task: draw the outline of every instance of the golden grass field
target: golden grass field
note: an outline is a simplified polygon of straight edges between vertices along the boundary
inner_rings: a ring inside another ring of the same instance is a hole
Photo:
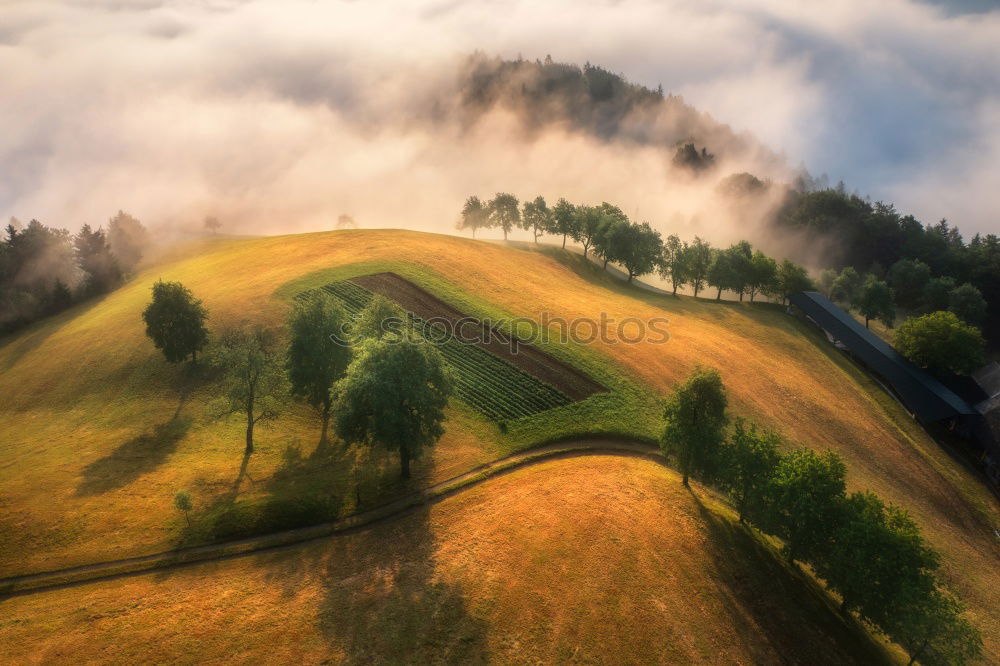
[[[616,663],[878,663],[887,659],[884,649],[835,612],[817,586],[792,571],[734,521],[733,515],[700,489],[684,490],[677,474],[649,461],[606,455],[545,462],[498,478],[401,518],[358,533],[326,539],[301,548],[9,599],[0,606],[0,643],[16,663],[143,662],[154,648],[159,662],[300,663],[529,663],[533,662]]]
[[[779,431],[793,444],[837,451],[846,460],[850,487],[872,489],[911,512],[932,544],[943,553],[945,577],[969,605],[971,617],[984,632],[988,658],[1000,662],[1000,544],[992,531],[1000,525],[998,502],[915,425],[904,411],[814,332],[776,307],[668,297],[621,284],[573,254],[552,249],[529,251],[453,237],[402,231],[342,231],[279,237],[213,240],[188,248],[146,270],[122,288],[0,342],[0,533],[0,575],[12,575],[158,551],[177,544],[184,527],[171,502],[177,489],[190,489],[198,509],[231,491],[240,463],[242,447],[239,419],[219,420],[210,413],[211,384],[185,377],[185,370],[168,366],[145,337],[140,315],[155,279],[180,280],[203,299],[211,314],[210,329],[245,320],[280,325],[288,308],[289,285],[315,285],[328,271],[357,264],[389,266],[442,297],[472,312],[477,307],[536,318],[542,310],[566,318],[669,317],[672,338],[667,344],[597,345],[569,352],[629,396],[618,410],[580,407],[578,411],[504,435],[460,404],[451,410],[447,434],[429,457],[414,467],[417,486],[451,477],[478,464],[552,436],[628,425],[635,436],[655,436],[657,400],[698,364],[719,368],[727,386],[732,411]],[[318,418],[307,408],[293,407],[279,422],[259,432],[258,448],[238,492],[253,497],[284,464],[290,448],[308,457],[318,439]],[[397,493],[391,459],[355,472],[356,451],[347,451],[323,471],[334,486],[345,488],[344,511],[353,510],[353,484],[362,486],[367,500]],[[0,618],[8,615],[9,601],[0,606]]]

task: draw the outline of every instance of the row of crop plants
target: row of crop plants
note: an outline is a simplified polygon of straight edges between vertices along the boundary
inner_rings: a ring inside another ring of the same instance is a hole
[[[433,341],[455,373],[455,388],[458,398],[494,421],[503,422],[524,417],[572,402],[565,394],[480,347],[447,337],[442,326],[430,323],[411,313],[407,313],[413,327],[424,339]],[[331,283],[319,288],[338,300],[349,315],[357,315],[370,301],[375,294],[355,283],[346,280]],[[297,295],[299,299],[309,298],[320,290],[310,290]]]

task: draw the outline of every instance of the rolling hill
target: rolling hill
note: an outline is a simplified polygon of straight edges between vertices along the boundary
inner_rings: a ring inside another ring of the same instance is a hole
[[[969,605],[971,618],[983,630],[989,658],[1000,659],[1000,622],[994,592],[1000,588],[1000,545],[992,532],[1000,525],[998,502],[916,426],[902,409],[814,332],[776,307],[667,297],[622,284],[574,254],[545,247],[521,249],[451,237],[402,231],[344,231],[279,237],[213,239],[180,250],[98,301],[88,302],[0,342],[0,438],[4,454],[0,469],[0,577],[149,553],[213,539],[213,520],[234,503],[250,512],[305,486],[327,494],[338,516],[405,494],[390,458],[340,446],[329,456],[315,456],[319,421],[311,410],[293,405],[274,426],[261,432],[245,478],[240,472],[240,423],[217,416],[214,405],[211,373],[168,366],[144,336],[140,315],[155,279],[180,280],[206,303],[213,332],[244,321],[280,326],[295,294],[339,280],[393,271],[464,313],[493,317],[550,315],[573,319],[668,317],[671,336],[667,343],[546,345],[545,350],[610,390],[511,422],[504,430],[462,401],[451,406],[446,434],[433,452],[413,469],[415,487],[441,481],[503,455],[561,437],[596,434],[656,437],[660,396],[700,364],[721,369],[733,411],[779,431],[791,444],[833,450],[845,457],[850,487],[871,489],[910,511],[944,559],[944,576]],[[122,613],[117,584],[102,584],[2,602],[0,631],[18,632],[34,626],[12,620],[68,594],[83,609],[90,593],[115,608],[95,615]],[[501,624],[503,589],[483,589],[470,633],[490,633],[478,624]],[[663,647],[688,655],[707,654],[711,642],[734,651],[730,661],[749,660],[757,648],[709,631],[704,645]],[[177,603],[231,591],[246,599],[250,588],[195,589],[173,589],[158,608],[181,616]],[[254,594],[277,595],[257,609],[213,609],[220,622],[231,613],[260,612],[290,592],[279,589],[288,572],[261,575],[275,588]],[[189,489],[195,500],[195,528],[187,529],[171,503],[178,489]],[[471,581],[490,572],[487,558],[455,564]],[[364,633],[347,627],[332,649],[346,656]],[[713,594],[738,595],[737,582],[713,577]],[[579,635],[601,633],[582,616],[566,620]],[[50,611],[70,629],[88,617]],[[211,567],[256,567],[267,556]],[[650,558],[671,539],[636,548]],[[534,564],[539,571],[558,564],[552,553]],[[157,586],[156,575],[119,585]],[[559,539],[539,539],[539,547],[559,549]],[[577,527],[539,527],[539,536]],[[519,605],[540,594],[522,588]],[[642,535],[642,530],[619,536],[623,544]],[[190,573],[169,574],[173,588]],[[365,558],[365,540],[352,547]],[[495,483],[512,484],[519,474]]]
[[[186,661],[194,654],[207,661],[310,663],[481,663],[485,662],[718,663],[886,663],[886,651],[831,608],[820,589],[787,568],[705,492],[684,490],[676,474],[650,461],[599,456],[551,461],[517,471],[370,530],[324,540],[302,548],[10,599],[0,607],[0,641],[18,663],[85,663],[105,660],[142,661],[153,644],[160,662]]]

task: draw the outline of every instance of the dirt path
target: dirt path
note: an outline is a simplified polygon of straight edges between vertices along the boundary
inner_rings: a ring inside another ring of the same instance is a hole
[[[335,521],[308,527],[239,540],[179,549],[143,556],[110,561],[34,574],[0,579],[0,599],[145,573],[182,567],[204,562],[233,558],[266,551],[274,551],[291,548],[308,541],[362,529],[384,521],[399,517],[419,507],[435,503],[490,479],[535,463],[561,458],[589,455],[619,455],[644,458],[666,464],[656,445],[638,440],[593,438],[557,442],[499,459],[386,504]]]

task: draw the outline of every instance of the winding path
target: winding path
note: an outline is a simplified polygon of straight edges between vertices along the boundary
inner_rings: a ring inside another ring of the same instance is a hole
[[[589,438],[562,441],[545,445],[499,459],[380,506],[327,523],[239,540],[185,548],[148,555],[0,579],[0,599],[146,573],[238,557],[260,552],[287,549],[309,541],[363,529],[378,523],[399,517],[420,507],[435,503],[494,477],[537,463],[554,459],[592,455],[616,455],[643,458],[666,464],[656,446],[648,442],[632,439]]]

